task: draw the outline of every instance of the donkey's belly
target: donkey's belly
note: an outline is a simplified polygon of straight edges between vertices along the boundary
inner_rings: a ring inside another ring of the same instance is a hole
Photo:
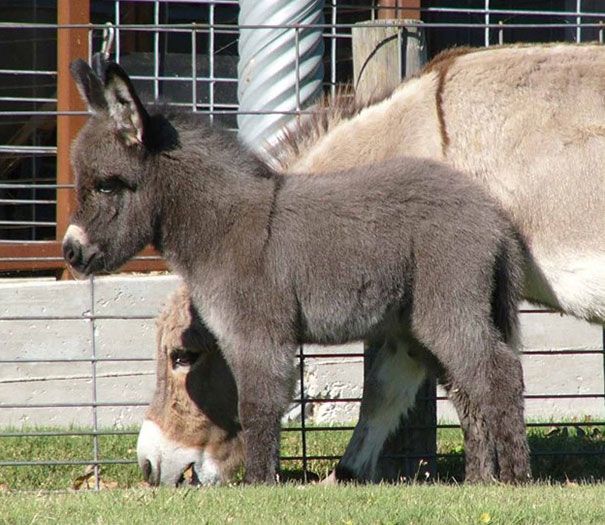
[[[348,342],[363,340],[378,330],[383,323],[383,316],[378,315],[361,315],[355,318],[343,318],[337,315],[333,317],[329,315],[320,319],[308,319],[305,328],[303,336],[303,342],[309,344],[344,344]]]
[[[395,307],[387,306],[392,303],[387,296],[380,304],[376,304],[369,308],[353,307],[354,302],[343,304],[336,301],[332,304],[320,306],[316,304],[305,312],[304,329],[303,339],[305,343],[323,344],[343,344],[347,342],[366,339],[381,333],[387,333],[393,331],[393,327],[400,325],[405,322],[405,305],[403,300],[394,301]]]
[[[590,321],[605,323],[605,254],[573,253],[562,252],[554,256],[536,256],[526,263],[524,297],[529,301],[551,307]]]

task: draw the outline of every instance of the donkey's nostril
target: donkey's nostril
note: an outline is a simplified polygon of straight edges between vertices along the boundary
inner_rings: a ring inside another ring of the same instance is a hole
[[[151,483],[150,480],[152,472],[152,465],[150,461],[149,460],[145,460],[142,467],[143,475],[145,481]]]
[[[77,266],[82,258],[82,248],[81,244],[77,241],[73,241],[69,240],[71,241],[66,241],[63,245],[63,255],[66,261],[72,266]]]

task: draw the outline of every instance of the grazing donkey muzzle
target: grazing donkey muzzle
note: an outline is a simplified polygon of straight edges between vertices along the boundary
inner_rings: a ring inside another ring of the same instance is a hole
[[[166,438],[157,424],[149,420],[145,420],[140,431],[137,443],[137,455],[139,465],[143,472],[144,478],[149,484],[156,486],[160,484],[171,486],[176,486],[180,484],[184,472],[190,465],[203,465],[203,453],[199,448],[183,446],[179,443]]]
[[[160,427],[151,420],[145,420],[139,434],[137,444],[137,454],[139,466],[143,472],[144,479],[151,485],[179,486],[185,483],[207,485],[215,485],[222,481],[220,466],[214,458],[201,447],[190,447],[184,446],[179,442],[166,438]],[[192,472],[191,480],[185,480],[184,474],[190,467]]]

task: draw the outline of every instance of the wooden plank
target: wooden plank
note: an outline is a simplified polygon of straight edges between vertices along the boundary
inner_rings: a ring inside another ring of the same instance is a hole
[[[47,241],[49,242],[16,243],[4,242],[0,243],[0,272],[17,271],[40,271],[52,270],[63,273],[66,269],[62,253],[60,241]],[[136,272],[167,271],[166,263],[153,248],[147,247],[136,257],[118,271],[123,272]],[[148,257],[154,257],[154,259],[140,259],[141,256]]]
[[[376,26],[376,22],[356,24],[352,31],[353,45],[353,58],[356,92],[356,97],[364,101],[380,94],[382,90],[395,88],[400,82],[403,76],[414,74],[426,60],[424,33],[420,28],[398,28],[405,20],[383,20],[381,25]],[[400,423],[399,429],[386,441],[378,461],[378,473],[383,480],[392,481],[429,478],[434,479],[436,472],[436,379],[429,379],[420,387],[415,408]],[[382,345],[382,341],[365,343],[365,358],[364,369],[367,374],[378,350]],[[382,1],[379,5],[387,7],[402,6],[412,7],[413,2]],[[410,15],[410,11],[405,11],[406,20]]]
[[[74,111],[85,111],[86,107],[71,77],[69,70],[70,63],[77,58],[88,59],[89,51],[89,37],[87,28],[59,28],[57,35],[57,112]],[[56,168],[58,185],[72,184],[74,180],[70,162],[70,146],[78,131],[86,120],[86,116],[68,115],[57,115],[57,161]],[[88,24],[90,20],[90,5],[89,0],[58,0],[57,21],[59,26],[67,24]],[[61,188],[57,190],[56,221],[56,238],[59,242],[63,237],[68,225],[75,203],[75,195],[73,189]]]
[[[419,70],[426,61],[426,48],[423,28],[402,26],[407,20],[384,20],[363,22],[355,25],[352,30],[354,82],[357,98],[362,101],[369,100],[382,94],[386,90],[390,90],[399,84],[402,78],[412,75]]]
[[[378,19],[414,19],[421,20],[421,15],[420,9],[421,7],[421,0],[380,0],[378,3]]]
[[[64,262],[60,253],[60,247],[58,241],[50,241],[48,242],[38,242],[29,244],[4,242],[0,244],[0,272],[15,271],[56,270],[64,267]]]

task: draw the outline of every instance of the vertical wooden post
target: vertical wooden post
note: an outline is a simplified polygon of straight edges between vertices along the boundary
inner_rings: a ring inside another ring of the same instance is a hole
[[[88,59],[89,47],[88,28],[63,28],[59,27],[57,37],[57,109],[59,113],[67,111],[84,111],[86,108],[71,77],[69,70],[70,63],[77,58]],[[70,144],[85,121],[86,116],[64,115],[58,114],[57,119],[57,185],[73,183],[73,176],[70,163]],[[90,11],[89,0],[58,0],[57,19],[59,26],[69,24],[90,24]],[[69,223],[69,219],[73,209],[75,193],[70,189],[57,189],[56,218],[56,239],[60,242]]]
[[[421,15],[420,9],[421,5],[421,0],[379,0],[378,19],[406,19],[421,20]]]
[[[356,97],[362,100],[367,100],[387,89],[393,88],[401,82],[402,77],[414,74],[426,61],[426,48],[424,34],[421,28],[415,27],[406,28],[401,26],[405,24],[410,14],[408,10],[398,12],[405,15],[406,20],[386,20],[385,16],[393,17],[394,9],[379,10],[379,21],[358,24],[353,29],[353,60],[356,90]],[[434,379],[429,379],[423,385],[418,394],[416,406],[407,417],[401,421],[399,429],[386,441],[378,465],[379,473],[383,480],[395,481],[402,479],[424,479],[427,475],[434,478],[436,471],[436,383]],[[420,8],[420,1],[388,0],[379,3],[381,7],[400,8]],[[368,371],[380,345],[379,341],[378,344],[366,343],[365,352],[365,371]],[[417,24],[420,20],[410,20]]]
[[[383,20],[356,23],[352,30],[353,52],[354,85],[357,99],[365,101],[397,86],[403,78],[412,75],[418,71],[426,61],[426,47],[424,39],[424,31],[418,27],[401,27],[406,21],[418,24],[418,20]]]

